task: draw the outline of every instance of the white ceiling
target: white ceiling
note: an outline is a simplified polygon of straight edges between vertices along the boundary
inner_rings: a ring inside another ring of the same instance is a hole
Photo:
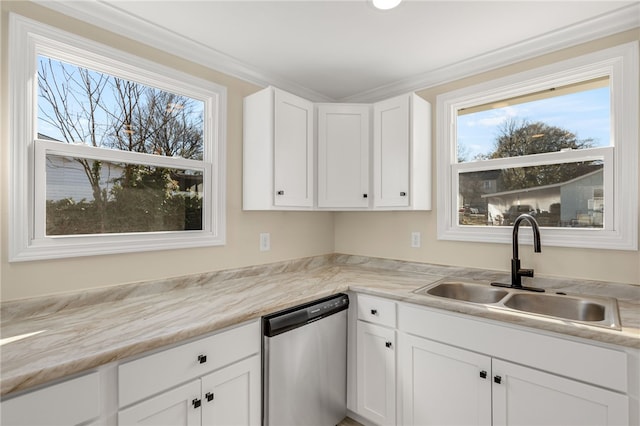
[[[395,9],[386,12],[374,9],[368,0],[262,1],[145,1],[99,0],[91,2],[67,2],[65,7],[41,2],[47,6],[131,36],[186,57],[258,83],[275,85],[304,95],[313,100],[366,100],[394,91],[412,90],[459,77],[471,67],[477,72],[559,48],[637,26],[640,21],[640,1],[447,1],[405,0]]]

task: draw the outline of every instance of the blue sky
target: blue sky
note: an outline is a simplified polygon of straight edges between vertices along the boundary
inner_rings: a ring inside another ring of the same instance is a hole
[[[485,111],[459,116],[457,130],[459,147],[469,161],[478,154],[486,154],[492,151],[494,142],[501,126],[507,119],[512,118],[519,120],[525,119],[532,122],[539,121],[571,131],[580,139],[594,138],[594,146],[608,146],[610,142],[610,101],[609,88],[605,87],[567,95]]]
[[[99,146],[101,146],[108,133],[113,130],[113,115],[119,116],[120,110],[116,97],[113,78],[109,76],[109,81],[101,95],[101,107],[97,109],[95,113],[97,125],[95,133],[97,137]],[[88,143],[91,131],[86,112],[88,97],[81,87],[76,84],[72,84],[72,93],[67,99],[66,107],[71,116],[75,117],[76,123],[76,128],[81,129],[85,136],[84,140],[74,140],[73,143]],[[80,77],[76,66],[51,58],[51,70],[48,66],[46,57],[38,56],[39,70],[45,65],[47,79],[53,87],[55,78],[60,86],[67,83],[69,78],[63,72],[64,67],[73,78],[80,82]],[[52,106],[42,98],[41,90],[38,86],[38,113],[37,132],[60,141],[65,140],[59,129],[45,118],[45,114],[51,117],[55,116]],[[192,98],[189,106],[190,110],[189,114],[193,122],[199,122],[204,114],[204,102]],[[91,76],[96,80],[104,74],[90,70]],[[150,87],[143,84],[137,84],[141,87]]]

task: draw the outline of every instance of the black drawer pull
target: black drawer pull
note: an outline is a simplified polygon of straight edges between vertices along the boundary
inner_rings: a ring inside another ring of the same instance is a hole
[[[194,399],[192,400],[192,404],[195,410],[196,407],[197,408],[201,406],[201,400],[199,399]]]
[[[497,384],[501,384],[502,379],[501,376],[497,375],[495,376],[494,377],[494,382]]]
[[[487,371],[483,370],[482,369],[479,374],[482,379],[486,379],[487,377]]]
[[[405,195],[406,197],[407,193],[403,191],[404,192],[400,192],[400,196],[404,197]]]
[[[214,398],[214,394],[210,392],[209,392],[205,394],[205,396],[208,402],[211,402]]]
[[[378,313],[377,309],[371,309],[371,313],[372,315],[376,315],[377,317]]]
[[[206,363],[207,359],[207,356],[205,355],[199,355],[198,358],[199,363],[201,364]]]
[[[391,348],[392,346],[392,342],[388,341],[385,343],[385,345],[387,348]]]
[[[283,190],[279,190],[278,192],[277,190],[277,195],[284,195],[284,191]]]

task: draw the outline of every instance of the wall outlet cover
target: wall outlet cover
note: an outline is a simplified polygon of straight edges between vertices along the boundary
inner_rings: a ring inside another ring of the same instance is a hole
[[[259,242],[260,251],[269,251],[270,249],[270,233],[260,233],[260,244]]]

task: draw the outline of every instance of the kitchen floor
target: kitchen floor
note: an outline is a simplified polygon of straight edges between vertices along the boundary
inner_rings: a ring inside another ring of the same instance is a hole
[[[336,426],[363,426],[362,424],[348,417],[346,417]]]

